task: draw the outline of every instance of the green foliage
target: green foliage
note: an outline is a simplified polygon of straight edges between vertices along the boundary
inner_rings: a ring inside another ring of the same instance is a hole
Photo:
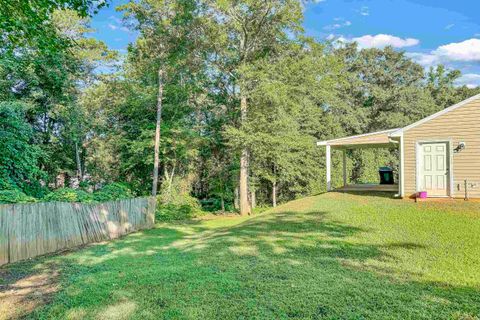
[[[162,202],[158,201],[156,212],[156,221],[188,220],[197,217],[202,216],[204,213],[198,200],[191,196],[185,195],[175,203],[162,204]]]
[[[125,184],[119,183],[112,183],[105,186],[101,189],[93,193],[93,194],[80,189],[65,188],[61,188],[53,191],[43,198],[44,201],[78,202],[104,202],[122,199],[127,199],[133,197],[133,193]]]
[[[65,202],[84,202],[88,203],[94,201],[92,194],[85,191],[79,189],[65,188],[62,188],[55,190],[44,197],[42,200],[48,202],[52,201]]]
[[[157,198],[157,206],[156,219],[160,221],[165,220],[180,220],[189,219],[200,216],[204,214],[199,200],[196,198],[190,195],[191,187],[191,177],[186,177],[182,178],[178,177],[169,181],[167,180],[162,186],[160,194]]]
[[[207,199],[199,200],[203,211],[210,212],[220,212],[223,210],[227,212],[232,212],[234,211],[234,207],[232,201],[224,202],[224,205],[223,203],[224,208],[222,208],[222,199],[220,198],[211,198]]]
[[[327,110],[319,107],[333,104],[338,98],[337,93],[330,89],[341,80],[342,62],[325,54],[325,47],[308,41],[299,41],[283,47],[274,59],[268,58],[257,63],[245,75],[250,79],[257,79],[258,85],[249,91],[251,102],[248,118],[239,129],[229,125],[225,133],[231,147],[237,151],[246,146],[250,152],[252,176],[258,178],[259,199],[261,203],[269,203],[275,186],[277,192],[276,197],[283,201],[310,194],[317,188],[316,182],[321,174],[321,167],[318,163],[322,150],[315,146],[315,142],[333,133],[338,129]]]
[[[202,209],[200,202],[198,199],[188,194],[178,194],[173,197],[167,203],[162,195],[157,197],[156,221],[182,220],[186,220],[204,215],[205,213]]]
[[[54,1],[46,0],[34,0],[27,3],[22,0],[1,1],[0,10],[0,30],[4,36],[0,38],[0,45],[3,49],[12,50],[28,46],[36,48],[42,52],[52,52],[65,49],[70,44],[59,37],[54,26],[51,22],[52,13],[56,10],[61,9],[67,9],[75,10],[80,16],[87,16],[91,9],[97,9],[103,7],[108,1],[81,0],[58,0]]]
[[[0,204],[17,203],[29,203],[36,202],[36,199],[27,195],[19,190],[15,189],[11,190],[0,190]]]
[[[478,88],[454,87],[460,72],[436,65],[427,72],[404,53],[390,48],[361,50],[354,44],[332,46],[305,37],[302,28],[303,2],[296,0],[215,0],[209,1],[179,0],[167,1],[147,0],[131,1],[117,8],[124,13],[125,26],[135,28],[139,34],[137,41],[129,46],[127,56],[119,71],[105,76],[95,72],[95,68],[116,60],[117,56],[102,42],[90,37],[88,10],[106,3],[87,0],[29,1],[13,0],[0,7],[0,46],[3,50],[0,56],[0,189],[18,189],[28,195],[43,198],[47,187],[55,185],[59,174],[65,174],[72,186],[79,181],[91,186],[121,181],[131,187],[131,192],[116,186],[108,186],[94,194],[94,201],[106,201],[138,194],[147,194],[151,189],[155,127],[159,85],[163,87],[159,173],[161,177],[161,206],[169,206],[162,216],[195,216],[198,206],[190,197],[202,199],[205,210],[233,210],[238,188],[241,151],[246,150],[249,156],[249,188],[260,206],[270,204],[276,189],[279,202],[325,191],[324,149],[315,147],[315,141],[404,126],[479,92]],[[398,157],[393,150],[348,151],[348,179],[353,182],[378,182],[378,167],[385,165],[398,166]],[[339,156],[334,156],[332,177],[334,185],[343,183]],[[61,198],[70,201],[84,201],[67,191]],[[246,110],[240,111],[240,98],[246,103]]]
[[[124,184],[120,183],[113,183],[106,185],[98,191],[93,193],[93,199],[99,202],[103,202],[121,199],[125,199],[132,198],[133,194],[129,187]]]
[[[28,123],[26,117],[27,105],[17,102],[0,102],[0,190],[5,189],[18,189],[27,192],[31,195],[35,195],[35,191],[40,189],[39,180],[44,177],[44,173],[39,167],[39,160],[42,155],[40,148],[33,143],[33,132],[31,127]]]
[[[0,57],[0,101],[29,101],[29,107],[24,113],[32,132],[29,141],[42,155],[37,157],[35,167],[47,173],[41,179],[47,185],[55,181],[57,175],[64,172],[73,177],[75,172],[82,174],[83,149],[91,119],[87,115],[82,105],[76,103],[82,89],[95,79],[94,68],[115,58],[115,54],[110,51],[103,42],[86,37],[86,33],[94,31],[88,28],[89,20],[87,13],[94,3],[89,0],[73,0],[50,1],[38,0],[26,4],[21,1],[12,1],[0,6],[0,29],[5,36],[0,38],[0,46],[2,50]],[[30,194],[40,197],[42,193],[35,184],[39,182],[40,178],[27,178],[30,184],[26,186],[14,185],[1,177],[0,185],[8,183],[13,187],[17,187]],[[11,15],[2,19],[7,12]],[[4,146],[0,146],[0,154]],[[25,161],[31,161],[26,156]],[[25,175],[19,170],[19,175]]]

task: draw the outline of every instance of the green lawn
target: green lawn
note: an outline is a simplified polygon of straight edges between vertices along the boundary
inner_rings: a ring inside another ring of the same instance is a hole
[[[134,234],[120,240],[93,246],[68,254],[17,264],[0,270],[4,285],[12,286],[22,278],[47,270],[58,272],[54,288],[43,306],[27,307],[28,298],[14,303],[25,304],[26,318],[83,319],[374,319],[480,319],[480,204],[471,202],[437,203],[415,203],[381,197],[331,193],[295,201],[252,218],[226,217],[192,222],[158,224],[156,229]]]

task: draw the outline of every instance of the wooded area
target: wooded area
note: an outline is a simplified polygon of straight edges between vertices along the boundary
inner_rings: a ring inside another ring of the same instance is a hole
[[[0,28],[5,36],[0,37],[0,192],[42,199],[58,188],[69,187],[89,193],[113,182],[121,183],[129,188],[133,195],[158,195],[163,204],[197,205],[199,199],[208,210],[238,210],[247,215],[256,205],[269,205],[325,191],[323,149],[315,146],[315,141],[404,126],[473,95],[480,90],[454,86],[461,73],[439,65],[426,70],[403,53],[390,47],[382,49],[359,49],[355,43],[334,41],[322,42],[306,37],[302,28],[303,5],[301,0],[141,0],[120,6],[126,26],[139,34],[137,41],[129,46],[126,56],[111,50],[102,42],[90,37],[89,16],[95,14],[99,2],[90,0],[32,1],[27,4],[17,0],[0,7]],[[377,166],[396,162],[390,150],[357,150],[348,152],[349,181],[358,182],[376,181]],[[341,180],[342,172],[333,172],[334,179]]]

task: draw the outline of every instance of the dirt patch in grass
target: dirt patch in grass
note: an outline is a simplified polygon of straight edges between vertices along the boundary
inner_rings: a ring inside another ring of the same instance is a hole
[[[0,269],[0,320],[9,319],[18,319],[28,314],[38,307],[48,303],[54,293],[58,291],[59,287],[58,282],[58,269],[54,264],[50,264],[37,268],[33,268],[26,263],[24,268],[11,268]]]

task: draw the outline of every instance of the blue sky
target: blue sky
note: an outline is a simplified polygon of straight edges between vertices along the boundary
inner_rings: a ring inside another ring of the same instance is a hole
[[[358,41],[361,47],[382,47],[386,45],[392,45],[400,50],[404,50],[413,58],[426,67],[440,63],[452,68],[459,68],[464,75],[458,84],[480,85],[480,0],[315,0],[305,6],[305,19],[303,24],[307,34],[320,40],[333,39],[340,41]],[[93,17],[92,26],[96,31],[92,36],[104,41],[113,49],[119,50],[123,53],[129,43],[135,41],[136,35],[120,24],[121,13],[114,9],[126,0],[113,0],[108,8],[103,9]]]

